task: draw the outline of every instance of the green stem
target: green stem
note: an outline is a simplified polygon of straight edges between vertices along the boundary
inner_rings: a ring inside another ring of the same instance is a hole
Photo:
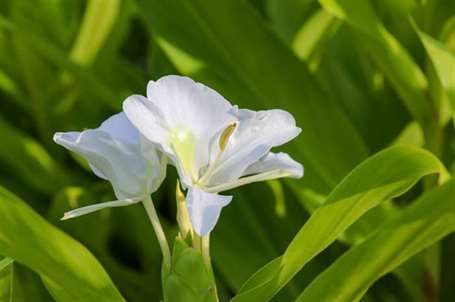
[[[161,225],[155,208],[152,200],[150,196],[147,196],[142,202],[150,220],[153,227],[159,243],[163,257],[163,265],[170,268],[171,264],[171,256],[169,246],[165,234]]]
[[[203,259],[206,268],[212,279],[213,284],[213,288],[215,292],[215,296],[217,297],[217,302],[218,300],[218,296],[216,283],[210,256],[210,233],[201,237],[200,238],[200,246]]]
[[[207,234],[201,238],[201,250],[204,262],[207,268],[211,271],[212,271],[211,261],[210,254],[210,234]]]
[[[425,141],[425,148],[439,158],[442,158],[443,146],[443,134],[444,126],[442,110],[443,103],[442,96],[436,85],[430,92],[430,96],[433,100],[432,107],[432,119],[429,125],[424,129]],[[426,301],[438,301],[440,283],[439,285],[440,265],[440,243],[436,243],[423,252],[425,265],[424,288],[425,297]],[[429,191],[438,185],[440,175],[432,175],[425,177],[423,181],[424,191]],[[430,76],[430,80],[434,78]],[[429,73],[431,76],[431,71]]]

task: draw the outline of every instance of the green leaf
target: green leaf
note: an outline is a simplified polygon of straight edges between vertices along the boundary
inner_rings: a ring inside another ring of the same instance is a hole
[[[0,188],[0,235],[0,253],[11,257],[30,268],[40,275],[49,291],[56,301],[124,301],[107,274],[98,262],[87,249],[64,233],[47,222],[22,201],[4,189]]]
[[[397,146],[384,150],[369,158],[354,169],[331,193],[323,205],[315,211],[295,237],[281,258],[279,265],[274,260],[263,268],[244,284],[240,292],[232,301],[238,302],[249,301],[268,301],[282,288],[313,258],[326,248],[363,215],[371,209],[377,206],[382,202],[403,194],[424,176],[435,173],[439,173],[442,180],[448,176],[445,168],[434,155],[422,149],[404,146]]]
[[[451,180],[442,186],[424,195],[399,215],[387,223],[377,232],[360,245],[352,248],[313,281],[296,301],[300,302],[305,301],[340,301],[358,301],[375,281],[411,257],[455,230],[455,188],[455,180]],[[346,276],[349,276],[349,282],[346,282]]]
[[[216,289],[213,278],[207,270],[200,251],[188,246],[182,239],[176,237],[173,250],[171,268],[169,272],[163,272],[164,301],[169,302],[217,302]]]
[[[284,41],[289,42],[292,40],[298,30],[308,17],[318,5],[316,0],[288,0],[284,1],[280,0],[265,0],[265,9],[274,29]]]
[[[420,38],[431,61],[435,69],[440,82],[442,86],[445,90],[449,99],[453,112],[455,112],[455,55],[450,52],[443,44],[420,30],[415,25],[415,29]]]
[[[20,265],[12,259],[8,257],[6,257],[0,260],[0,302],[24,302],[28,301],[39,302],[47,302],[52,300],[52,298],[47,292],[39,276],[35,274],[31,271]]]
[[[302,60],[310,63],[310,69],[314,70],[318,65],[321,55],[317,50],[322,48],[324,44],[338,28],[340,23],[333,15],[324,10],[320,9],[306,21],[304,25],[299,29],[292,42],[292,47],[296,55]]]
[[[431,110],[430,103],[425,96],[428,87],[428,83],[425,75],[406,50],[400,43],[385,27],[376,15],[371,5],[369,0],[360,1],[354,0],[319,0],[320,4],[328,11],[351,25],[360,35],[360,41],[377,65],[381,68],[388,79],[401,97],[405,105],[416,120],[424,126],[430,122],[431,116]]]
[[[0,301],[4,302],[8,301],[12,301],[12,282],[13,270],[12,265],[14,260],[12,258],[6,257],[0,260]]]
[[[77,37],[70,54],[71,59],[75,62],[86,65],[92,63],[107,37],[112,29],[114,23],[119,10],[121,1],[117,0],[90,0],[88,3],[84,17]]]
[[[105,80],[87,69],[87,67],[79,65],[71,60],[65,51],[60,48],[44,37],[29,31],[28,28],[23,28],[19,26],[13,21],[0,15],[0,27],[9,31],[15,38],[19,40],[19,44],[21,52],[27,52],[26,56],[28,59],[30,50],[32,54],[38,54],[64,70],[69,72],[73,77],[80,81],[81,87],[78,92],[89,93],[94,98],[117,110],[121,107],[121,101],[123,97],[118,98],[118,86],[108,87]],[[62,85],[62,81],[51,81],[55,86]],[[35,94],[40,94],[40,98],[45,97],[41,90],[37,90]],[[53,74],[52,77],[61,77],[61,74],[57,75]],[[92,101],[89,105],[92,109],[94,105]]]
[[[52,194],[56,192],[64,185],[69,182],[67,175],[59,165],[47,152],[40,144],[31,137],[24,133],[16,129],[0,117],[0,137],[2,137],[2,145],[0,149],[0,161],[8,165],[13,174],[20,176],[25,182],[29,186],[38,190],[38,191]]]

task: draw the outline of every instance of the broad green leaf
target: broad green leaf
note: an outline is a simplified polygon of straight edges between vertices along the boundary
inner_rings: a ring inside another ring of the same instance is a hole
[[[246,282],[237,296],[233,298],[232,302],[255,301],[267,301],[271,298],[282,288],[313,258],[326,248],[363,215],[368,211],[381,203],[404,193],[423,177],[430,174],[439,173],[442,180],[448,176],[445,168],[434,155],[422,149],[404,146],[397,146],[382,151],[366,160],[349,173],[331,193],[323,205],[316,210],[294,238],[283,255],[280,261],[274,260]],[[269,271],[265,274],[263,270]]]
[[[164,268],[163,274],[164,302],[214,302],[218,301],[216,294],[216,290],[213,278],[206,268],[201,252],[189,246],[178,237],[175,241],[172,256],[171,270],[168,273]]]
[[[241,0],[228,0],[214,1],[204,0],[188,1],[180,0],[160,1],[156,0],[148,1],[139,0],[138,3],[145,22],[149,29],[168,44],[179,50],[180,55],[171,54],[169,59],[184,58],[184,62],[172,61],[177,67],[181,62],[186,67],[179,70],[185,71],[199,65],[188,64],[188,57],[196,60],[193,62],[203,62],[204,70],[189,75],[198,79],[202,78],[206,84],[212,86],[233,102],[243,106],[266,109],[279,107],[290,111],[297,118],[297,124],[304,129],[304,133],[296,140],[293,154],[305,163],[308,171],[313,171],[307,178],[307,182],[311,182],[327,191],[331,188],[356,164],[367,156],[368,150],[347,118],[339,109],[336,101],[327,96],[307,70],[306,66],[296,58],[292,52],[267,26],[250,4]],[[204,76],[207,69],[210,76]],[[164,51],[170,48],[165,46]],[[182,52],[188,55],[181,56]]]
[[[56,301],[124,301],[107,274],[98,262],[84,246],[50,224],[37,214],[27,205],[9,192],[0,188],[0,214],[2,218],[0,222],[0,253],[11,257],[30,268],[40,275],[49,291]]]
[[[420,38],[433,65],[435,69],[440,82],[442,86],[445,90],[449,99],[453,112],[455,112],[455,55],[448,50],[443,44],[417,28],[415,25],[415,29]]]
[[[392,84],[408,109],[415,119],[424,126],[430,123],[431,111],[430,103],[427,99],[425,95],[428,85],[427,79],[422,71],[398,40],[387,30],[376,15],[371,5],[369,0],[362,1],[350,0],[319,0],[322,6],[328,11],[349,24],[360,34],[360,40],[372,58],[383,71],[388,79]]]
[[[388,222],[377,232],[360,245],[353,247],[314,280],[296,301],[300,302],[305,301],[340,301],[359,301],[371,285],[378,279],[414,255],[455,230],[455,181],[452,180],[424,195],[408,208]],[[349,282],[345,281],[347,276],[349,276]]]

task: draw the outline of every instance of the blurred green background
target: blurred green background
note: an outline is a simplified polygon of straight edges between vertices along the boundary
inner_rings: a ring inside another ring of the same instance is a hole
[[[83,161],[52,142],[53,132],[95,128],[108,116],[121,110],[122,101],[131,94],[144,94],[147,81],[168,74],[184,74],[214,88],[233,103],[255,110],[277,108],[289,109],[304,132],[286,150],[305,165],[305,176],[302,180],[276,181],[252,185],[236,190],[234,201],[224,211],[212,237],[212,256],[222,301],[232,296],[249,276],[264,264],[281,254],[308,217],[309,213],[352,168],[370,155],[392,144],[410,144],[424,147],[435,153],[453,171],[455,155],[455,143],[450,102],[454,100],[455,64],[449,59],[437,65],[417,32],[418,28],[450,57],[455,55],[455,0],[375,0],[367,1],[263,0],[86,0],[1,0],[0,5],[0,184],[26,201],[40,214],[85,245],[100,261],[128,301],[158,301],[161,296],[159,248],[143,209],[139,206],[108,210],[65,222],[58,221],[66,210],[114,198],[109,184],[95,177]],[[412,281],[418,287],[417,294],[411,294],[405,282],[394,275],[388,275],[376,283],[365,298],[369,301],[419,301],[429,295],[424,275],[416,273]],[[348,248],[338,241],[313,260],[273,301],[290,301],[299,294],[303,287]],[[438,285],[441,301],[453,301],[455,297],[455,237],[451,234],[441,245],[441,261]],[[175,223],[175,171],[169,167],[169,176],[154,199],[170,239],[178,233]],[[37,276],[23,266],[17,266],[18,287],[24,289],[24,301],[52,301]],[[421,185],[397,201],[404,205],[420,193]]]

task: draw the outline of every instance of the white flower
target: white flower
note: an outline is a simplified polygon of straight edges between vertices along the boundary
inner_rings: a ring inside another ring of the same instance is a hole
[[[221,209],[231,201],[232,196],[217,195],[219,193],[249,183],[289,176],[298,178],[303,175],[303,167],[284,153],[270,153],[271,148],[281,145],[293,139],[300,133],[301,129],[296,127],[294,118],[287,112],[282,110],[254,111],[239,109],[233,106],[214,90],[202,84],[197,83],[186,77],[174,76],[166,76],[155,82],[150,81],[147,88],[147,98],[139,95],[134,95],[125,100],[123,108],[129,119],[144,136],[167,154],[177,168],[183,186],[188,189],[187,196],[187,205],[193,227],[200,236],[205,235],[213,229],[220,214]]]
[[[92,170],[98,177],[110,181],[118,200],[96,204],[81,208],[65,213],[63,220],[83,215],[108,207],[116,207],[129,205],[139,202],[157,190],[165,176],[166,157],[156,150],[151,143],[145,140],[122,112],[112,116],[102,123],[99,128],[86,130],[81,132],[73,132],[57,133],[53,136],[55,142],[84,157],[88,162]]]

